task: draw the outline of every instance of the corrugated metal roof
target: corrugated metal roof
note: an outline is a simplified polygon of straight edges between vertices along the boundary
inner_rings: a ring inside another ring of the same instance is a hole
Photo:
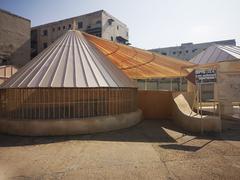
[[[180,60],[172,57],[162,55],[145,50],[134,47],[121,44],[101,38],[85,33],[83,33],[87,40],[93,44],[106,56],[120,69],[126,74],[130,77],[134,79],[159,78],[163,78],[182,77],[186,76],[189,73],[182,67],[194,65],[187,61]]]
[[[216,44],[211,46],[204,51],[199,54],[190,60],[190,62],[197,64],[202,64],[215,63],[223,61],[238,59],[240,59],[240,47],[236,46],[226,45],[218,45]]]
[[[85,39],[81,32],[70,30],[51,45],[17,72],[14,76],[4,83],[0,88],[13,88],[48,87],[78,87],[82,88],[87,87],[135,87],[135,84],[120,70],[116,66],[112,64],[110,60]]]

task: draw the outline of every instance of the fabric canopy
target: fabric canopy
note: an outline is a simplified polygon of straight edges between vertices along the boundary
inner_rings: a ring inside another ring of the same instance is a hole
[[[135,79],[159,78],[164,78],[183,77],[187,75],[188,73],[183,67],[194,65],[187,61],[179,60],[171,57],[158,54],[145,50],[125,45],[117,43],[90,35],[86,33],[83,33],[87,40],[89,40],[93,44],[104,54],[120,69],[127,74],[130,78]]]

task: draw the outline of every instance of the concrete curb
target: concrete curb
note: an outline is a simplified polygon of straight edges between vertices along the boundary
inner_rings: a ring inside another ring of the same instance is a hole
[[[79,119],[73,119],[51,120],[44,119],[42,120],[23,120],[19,121],[15,120],[8,120],[4,119],[0,120],[0,133],[12,134],[12,135],[35,136],[46,136],[65,135],[69,135],[88,134],[93,133],[110,131],[130,127],[140,122],[142,118],[142,112],[139,108],[137,111],[133,112],[120,114],[115,116],[104,116],[87,118]]]

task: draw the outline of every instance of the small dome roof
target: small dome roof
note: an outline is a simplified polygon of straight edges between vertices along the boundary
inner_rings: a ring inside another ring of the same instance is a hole
[[[135,87],[135,84],[104,55],[92,44],[86,40],[80,31],[71,30],[67,32],[37,56],[22,68],[6,82],[2,84],[1,88],[18,88],[53,87],[75,87],[80,88],[93,87]]]

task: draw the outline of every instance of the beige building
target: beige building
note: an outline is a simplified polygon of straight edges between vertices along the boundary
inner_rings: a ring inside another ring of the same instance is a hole
[[[0,9],[0,65],[14,65],[18,67],[19,67],[27,63],[30,59],[30,27],[31,21],[27,19],[11,13]]]
[[[38,26],[32,28],[31,33],[31,50],[32,48],[31,56],[34,57],[44,49],[48,47],[52,43],[59,37],[74,26],[78,30],[86,32],[90,34],[110,40],[121,43],[126,44],[128,43],[128,29],[126,25],[114,17],[103,10],[83,15],[62,20],[42,25]]]

